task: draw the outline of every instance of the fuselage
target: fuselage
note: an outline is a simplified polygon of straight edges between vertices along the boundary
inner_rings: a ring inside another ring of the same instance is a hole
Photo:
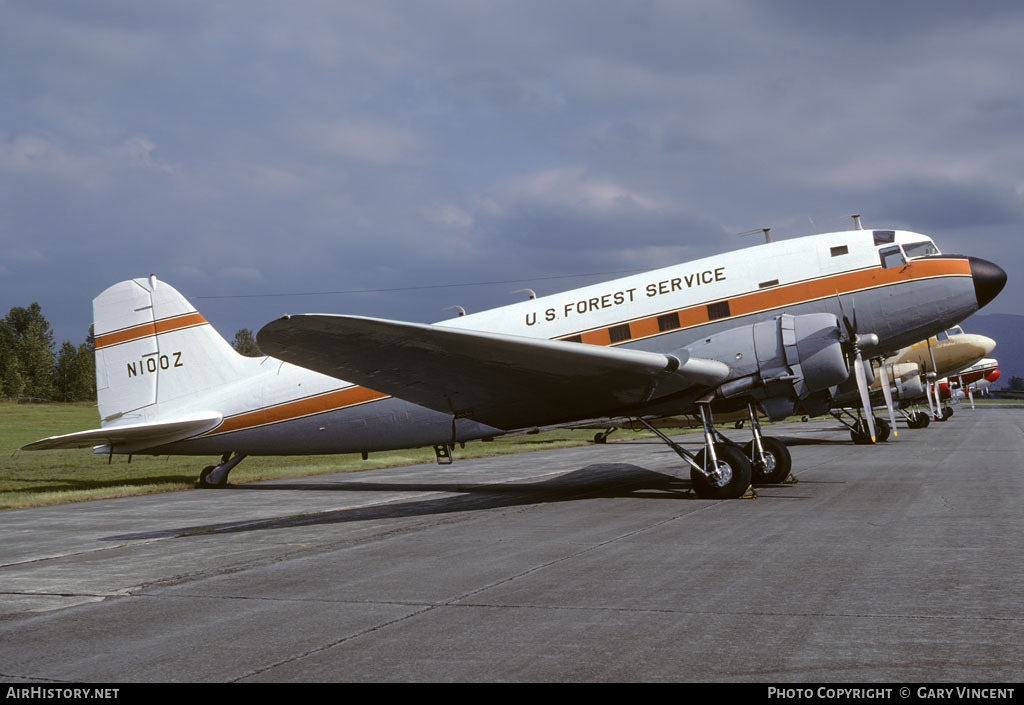
[[[716,333],[783,314],[825,313],[855,318],[858,331],[878,335],[878,352],[894,351],[947,328],[971,314],[992,297],[989,268],[1003,272],[990,263],[958,255],[941,255],[927,236],[909,232],[858,230],[805,237],[760,245],[440,322],[436,325],[596,345],[617,346],[669,353]],[[172,416],[185,410],[214,409],[223,415],[223,422],[200,436],[147,450],[154,453],[189,454],[236,452],[249,454],[334,453],[420,446],[451,442],[453,417],[270,358],[252,362],[253,375],[209,390],[200,398],[179,399],[162,405],[159,414]],[[467,419],[458,419],[457,437],[463,441],[504,432]],[[132,448],[117,448],[114,452],[131,452]]]

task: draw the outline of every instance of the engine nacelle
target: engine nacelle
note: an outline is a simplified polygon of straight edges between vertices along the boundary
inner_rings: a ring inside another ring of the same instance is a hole
[[[727,363],[734,373],[729,380],[718,387],[715,394],[720,398],[751,397],[759,401],[770,418],[777,418],[792,413],[798,403],[807,400],[817,408],[827,404],[828,390],[847,380],[850,372],[842,346],[838,319],[833,314],[817,313],[800,315],[781,314],[773,319],[724,331],[687,346],[686,350],[693,356],[719,360]]]
[[[892,373],[895,377],[893,381],[897,399],[901,401],[905,400],[910,401],[918,399],[925,395],[924,384],[918,366],[913,363],[900,363],[893,366]]]

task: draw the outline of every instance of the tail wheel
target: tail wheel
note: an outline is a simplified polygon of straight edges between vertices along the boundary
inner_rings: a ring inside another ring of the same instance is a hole
[[[209,489],[221,488],[226,485],[226,481],[219,484],[212,483],[208,480],[210,475],[216,468],[216,466],[206,466],[201,472],[198,480],[196,484],[196,488]]]
[[[726,499],[737,498],[743,495],[751,484],[752,471],[750,462],[739,448],[730,446],[716,445],[715,450],[718,462],[719,478],[707,478],[699,471],[691,468],[691,481],[698,496],[704,499]],[[702,466],[705,465],[706,450],[701,450],[696,457],[696,462]]]
[[[750,460],[752,472],[752,484],[778,484],[784,481],[789,475],[792,463],[791,455],[786,445],[776,438],[762,437],[762,442],[766,463],[762,464],[758,459]],[[748,458],[754,458],[754,442],[750,441],[743,448],[744,455]]]

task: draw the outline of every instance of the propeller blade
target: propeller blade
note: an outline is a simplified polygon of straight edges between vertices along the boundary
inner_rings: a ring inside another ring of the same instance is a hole
[[[857,350],[855,360],[855,373],[858,390],[860,394],[861,401],[865,414],[870,437],[872,443],[876,443],[876,432],[864,366],[862,357],[859,350]]]
[[[926,375],[925,382],[925,386],[926,396],[930,412],[933,418],[936,418],[935,409],[932,402],[932,383],[930,379]]]
[[[897,430],[896,420],[889,380],[888,371],[884,359],[880,363],[879,367],[881,375],[880,384],[882,388],[891,426],[892,434],[895,439],[898,435]]]
[[[852,343],[856,338],[856,327],[850,320],[846,312],[841,298],[837,291],[837,299],[848,338]],[[855,311],[853,316],[856,316]]]

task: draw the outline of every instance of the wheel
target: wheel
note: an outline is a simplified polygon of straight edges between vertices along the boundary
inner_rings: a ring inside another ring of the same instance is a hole
[[[606,443],[607,436],[604,433],[600,432],[595,435],[593,441],[596,444],[602,444]]]
[[[943,419],[947,419],[953,416],[954,412],[953,408],[950,406],[945,406],[942,411]]]
[[[854,423],[854,427],[850,432],[851,438],[854,443],[858,445],[869,445],[872,443],[870,434],[865,420],[861,419]]]
[[[731,446],[715,445],[715,451],[718,462],[718,467],[721,477],[717,481],[706,477],[700,472],[691,467],[691,481],[698,496],[704,499],[726,499],[741,497],[751,484],[751,465],[740,449]],[[706,450],[701,450],[696,457],[696,462],[703,466]]]
[[[917,420],[918,424],[917,428],[924,428],[928,427],[931,421],[930,415],[920,411],[915,414],[915,419]]]
[[[905,418],[908,429],[917,429],[922,427],[922,424],[919,419],[917,414],[912,414],[909,418]]]
[[[756,485],[763,484],[777,484],[783,482],[789,475],[792,463],[791,455],[786,445],[777,439],[768,437],[762,437],[762,443],[767,463],[763,467],[759,461],[751,460],[752,484]],[[749,441],[743,448],[744,455],[749,459],[753,457],[753,441]]]
[[[887,441],[891,434],[891,426],[886,419],[879,417],[874,417],[876,429],[876,436],[877,442],[883,442]]]
[[[219,484],[208,482],[208,479],[211,473],[215,470],[216,466],[207,466],[200,473],[196,486],[198,488],[208,489],[221,488],[225,486],[226,482]]]
[[[734,422],[734,429],[741,430],[746,422],[743,420],[738,420]]]

